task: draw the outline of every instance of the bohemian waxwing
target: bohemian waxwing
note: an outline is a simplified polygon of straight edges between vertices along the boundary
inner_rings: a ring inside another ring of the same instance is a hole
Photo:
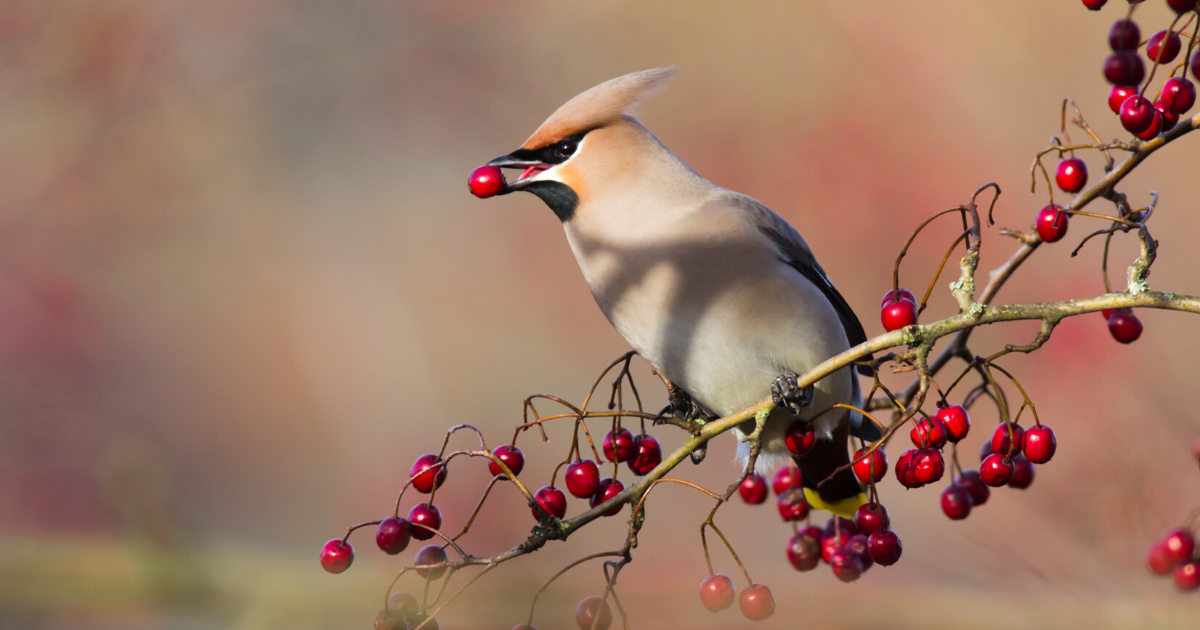
[[[861,406],[861,388],[853,368],[839,370],[803,393],[795,387],[795,376],[867,339],[859,320],[828,278],[801,235],[770,208],[749,197],[711,184],[675,155],[632,115],[636,105],[672,77],[672,69],[653,69],[613,79],[581,93],[554,112],[519,149],[488,163],[492,166],[523,169],[522,175],[499,192],[529,191],[543,200],[561,221],[572,250],[599,307],[618,332],[641,355],[704,409],[725,416],[773,395],[779,406],[770,414],[761,439],[766,467],[788,455],[784,432],[798,418],[805,421],[837,402]],[[815,423],[818,439],[812,451],[795,458],[802,472],[810,504],[849,517],[866,499],[853,473],[846,469],[817,490],[815,485],[850,460],[847,441],[851,432],[873,441],[879,437],[878,428],[846,409],[837,409],[820,416]],[[752,420],[734,431],[741,437],[754,428]],[[742,442],[738,455],[748,456],[748,446]]]

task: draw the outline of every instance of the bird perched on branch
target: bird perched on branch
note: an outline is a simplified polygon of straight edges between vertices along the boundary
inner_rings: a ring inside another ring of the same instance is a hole
[[[773,210],[748,196],[716,186],[689,167],[633,116],[635,106],[671,78],[671,69],[654,69],[622,76],[589,89],[561,106],[516,151],[487,163],[490,167],[523,169],[519,178],[498,188],[497,195],[526,190],[542,199],[561,221],[572,250],[599,307],[626,341],[677,387],[676,409],[685,392],[697,409],[727,416],[772,395],[776,405],[760,437],[767,466],[787,455],[785,432],[797,420],[807,421],[837,402],[861,407],[861,388],[853,367],[836,372],[802,391],[795,377],[866,339],[861,323],[820,266],[802,236]],[[848,468],[819,486],[834,470],[850,461],[847,440],[852,433],[874,441],[879,429],[856,413],[839,407],[820,416],[812,423],[818,437],[812,450],[795,458],[803,474],[807,498],[813,506],[849,517],[865,500],[861,486]],[[755,428],[753,420],[735,429],[740,438]],[[744,441],[738,455],[749,456]]]

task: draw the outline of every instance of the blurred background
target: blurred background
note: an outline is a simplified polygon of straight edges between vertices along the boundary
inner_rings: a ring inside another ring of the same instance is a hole
[[[960,203],[988,180],[1005,189],[984,242],[980,281],[1016,247],[997,227],[1028,228],[1046,193],[1029,194],[1029,162],[1058,130],[1061,98],[1074,97],[1102,138],[1123,137],[1100,73],[1109,23],[1125,13],[1124,1],[1090,13],[1077,0],[993,2],[499,2],[480,0],[74,2],[6,0],[0,8],[0,628],[175,628],[300,629],[369,627],[392,575],[412,558],[379,553],[370,528],[354,536],[359,558],[343,576],[327,575],[316,562],[319,547],[351,524],[386,516],[414,458],[439,447],[447,426],[471,421],[496,445],[510,438],[526,394],[547,391],[578,402],[600,369],[628,348],[596,309],[553,214],[531,195],[477,201],[465,189],[471,168],[515,148],[564,100],[601,81],[644,68],[677,65],[678,80],[644,107],[642,119],[674,151],[712,181],[763,200],[800,228],[872,336],[882,332],[875,310],[904,237],[923,217]],[[1191,451],[1200,423],[1191,407],[1199,324],[1179,313],[1146,312],[1144,336],[1130,347],[1112,341],[1099,314],[1066,321],[1040,353],[1006,359],[1059,437],[1059,453],[1025,492],[1001,488],[965,522],[948,521],[939,510],[939,486],[905,492],[890,474],[881,491],[906,549],[900,563],[843,586],[825,569],[796,574],[783,555],[789,530],[771,507],[731,503],[717,516],[755,578],[773,587],[779,611],[757,627],[733,610],[713,616],[698,605],[696,587],[706,573],[697,530],[710,502],[680,485],[657,490],[634,562],[621,575],[619,593],[635,628],[1195,628],[1200,601],[1147,574],[1141,560],[1150,543],[1200,502],[1200,480]],[[1151,158],[1122,187],[1136,205],[1162,195],[1152,226],[1161,248],[1151,281],[1154,288],[1199,294],[1200,137],[1188,137]],[[537,586],[572,559],[621,545],[624,526],[616,517],[495,571],[440,617],[443,629],[509,628],[521,621]],[[1042,301],[1102,293],[1098,240],[1072,259],[1069,250],[1096,225],[1076,218],[1067,241],[1041,249],[1002,294],[1002,301]],[[498,487],[464,543],[475,554],[494,554],[523,540],[533,521],[515,488]],[[547,590],[534,621],[542,630],[573,627],[574,604],[604,586],[599,565],[584,565]],[[438,497],[448,530],[462,527],[488,478],[483,463],[461,461]],[[920,237],[902,268],[901,284],[923,289],[958,227],[949,219]],[[568,447],[566,425],[523,437],[527,484],[542,485]],[[716,489],[736,476],[731,437],[713,444],[703,466],[682,465],[679,475]],[[978,332],[972,346],[980,355],[1032,337],[1037,325],[1016,324]],[[968,467],[997,414],[980,403],[962,457]],[[1114,285],[1119,288],[1137,245],[1124,235],[1113,246]],[[1144,36],[1167,26],[1168,11],[1156,0],[1138,10]],[[951,315],[943,277],[924,320]],[[664,400],[641,363],[635,372],[654,409]],[[717,569],[742,580],[726,552],[713,548]],[[670,427],[655,431],[669,451],[682,441]],[[459,433],[451,447],[471,447],[473,437]],[[1095,181],[1104,163],[1086,154]]]

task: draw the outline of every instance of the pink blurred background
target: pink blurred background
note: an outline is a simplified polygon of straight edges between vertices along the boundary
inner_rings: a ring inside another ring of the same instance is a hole
[[[680,77],[644,108],[642,120],[708,179],[765,201],[800,228],[871,334],[882,333],[875,310],[904,237],[922,218],[963,201],[988,180],[1002,185],[997,224],[1028,229],[1045,193],[1028,194],[1029,162],[1058,130],[1060,99],[1073,96],[1103,138],[1124,135],[1107,108],[1100,68],[1108,25],[1126,10],[1117,0],[1096,15],[1073,0],[1003,2],[615,2],[367,1],[46,2],[8,0],[0,15],[0,628],[368,628],[392,574],[412,558],[384,556],[361,531],[354,568],[338,577],[320,571],[316,550],[348,525],[386,515],[414,457],[439,447],[445,427],[467,421],[483,428],[493,446],[508,438],[529,392],[554,392],[577,402],[601,367],[627,349],[593,304],[554,216],[531,195],[474,200],[463,183],[472,167],[517,147],[556,106],[588,86],[637,69],[678,65]],[[882,494],[906,547],[900,563],[843,586],[824,569],[799,575],[783,557],[788,530],[771,508],[731,503],[718,516],[757,581],[771,585],[780,605],[774,618],[755,625],[731,611],[712,616],[695,600],[705,569],[697,531],[710,503],[680,486],[657,490],[634,562],[623,574],[618,590],[636,628],[1195,628],[1200,602],[1143,571],[1142,556],[1153,539],[1200,502],[1200,478],[1190,448],[1200,429],[1190,406],[1200,328],[1184,314],[1147,312],[1143,338],[1129,347],[1113,342],[1098,315],[1065,322],[1041,353],[1006,358],[1059,436],[1060,451],[1027,492],[1003,489],[962,523],[940,514],[937,487],[905,492],[889,477]],[[1150,283],[1157,289],[1200,294],[1198,223],[1200,137],[1189,137],[1148,160],[1121,188],[1138,204],[1162,195],[1151,226],[1162,248]],[[611,519],[494,572],[441,617],[442,628],[508,628],[522,620],[536,586],[573,558],[620,545],[624,519]],[[1066,242],[1040,250],[1002,295],[1003,301],[1041,301],[1102,293],[1097,242],[1072,259],[1068,252],[1092,226],[1079,219]],[[502,485],[465,541],[470,552],[494,553],[518,543],[533,524],[518,492]],[[534,623],[543,629],[572,627],[574,605],[604,585],[596,564],[578,568],[545,594]],[[462,462],[438,497],[449,530],[460,528],[488,477],[481,462]],[[951,220],[922,235],[902,270],[902,283],[923,287],[957,229]],[[526,433],[527,483],[542,485],[567,447],[566,426],[551,429],[549,445]],[[685,463],[678,473],[714,489],[736,476],[731,437],[715,443],[702,467]],[[1033,337],[1034,324],[981,330],[972,346],[981,355]],[[992,269],[1016,247],[993,227],[985,235],[983,268]],[[966,465],[996,416],[981,404],[963,456]],[[1144,35],[1167,26],[1168,11],[1156,0],[1139,10]],[[1112,248],[1117,287],[1137,247],[1127,235]],[[945,276],[925,320],[953,313]],[[652,408],[663,403],[643,364],[637,370]],[[726,553],[714,547],[717,570],[738,576]],[[665,427],[656,432],[669,450],[681,439]],[[1103,162],[1086,154],[1095,179]]]

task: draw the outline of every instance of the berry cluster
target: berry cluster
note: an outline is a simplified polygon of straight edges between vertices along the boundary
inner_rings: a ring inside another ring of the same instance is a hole
[[[1148,569],[1153,575],[1160,576],[1172,575],[1176,586],[1180,590],[1186,592],[1200,589],[1200,552],[1197,548],[1194,531],[1182,527],[1169,530],[1162,538],[1151,547],[1147,556],[1146,564]]]

